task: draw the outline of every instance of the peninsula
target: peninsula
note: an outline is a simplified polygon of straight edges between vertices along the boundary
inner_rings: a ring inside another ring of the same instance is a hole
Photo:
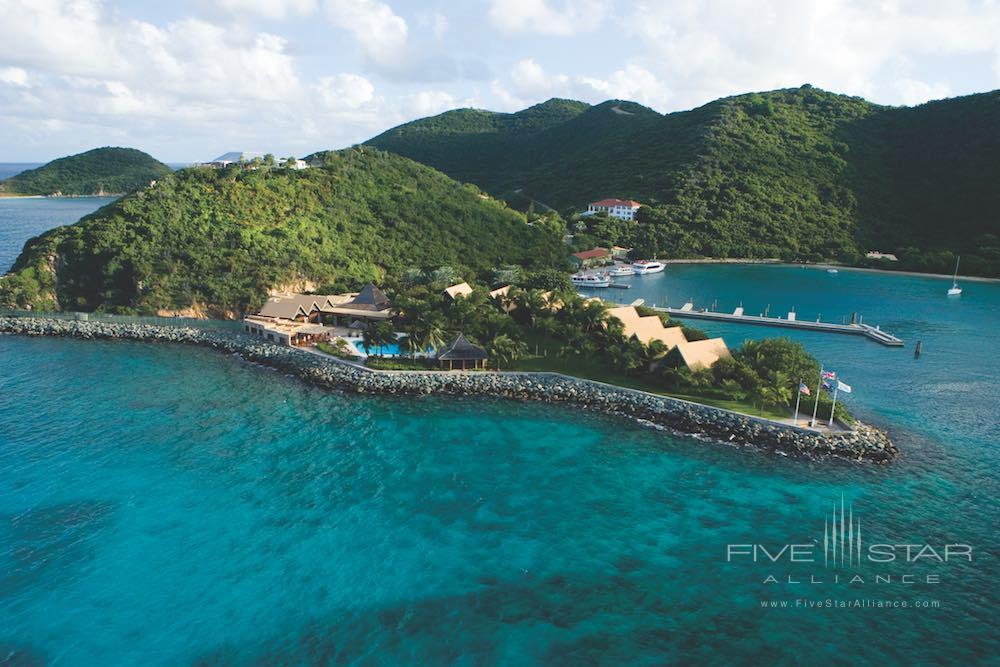
[[[104,147],[57,159],[37,168],[28,170],[0,182],[0,195],[91,196],[119,195],[147,186],[152,182],[171,173],[171,169],[144,152],[130,148]]]

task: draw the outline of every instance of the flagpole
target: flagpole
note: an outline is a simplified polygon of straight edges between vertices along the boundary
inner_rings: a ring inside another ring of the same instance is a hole
[[[798,415],[801,396],[802,392],[801,393],[802,382],[800,377],[796,390],[797,399],[796,400],[793,422],[793,425],[797,426]]]
[[[821,364],[819,375],[819,379],[818,381],[813,411],[811,420],[809,424],[810,427],[814,427],[816,423],[816,419],[818,408],[818,400],[822,384],[823,374],[823,368]]]
[[[839,388],[839,380],[837,380],[835,386],[833,397],[830,419],[828,423],[829,428],[833,426],[835,409],[836,405]]]

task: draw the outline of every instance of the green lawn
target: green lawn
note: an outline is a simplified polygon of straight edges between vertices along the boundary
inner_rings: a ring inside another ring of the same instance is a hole
[[[756,416],[774,419],[785,419],[791,416],[789,410],[776,410],[766,407],[762,410],[748,402],[669,392],[650,380],[628,376],[608,368],[602,363],[596,360],[576,357],[558,357],[550,349],[548,357],[535,356],[524,358],[514,363],[509,370],[555,372],[681,399]]]

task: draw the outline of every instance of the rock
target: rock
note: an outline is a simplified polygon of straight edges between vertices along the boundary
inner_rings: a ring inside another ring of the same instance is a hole
[[[237,355],[246,360],[284,371],[316,386],[371,394],[412,395],[440,394],[466,396],[479,395],[524,400],[570,403],[586,409],[633,418],[652,426],[707,437],[719,442],[743,445],[781,454],[813,458],[836,458],[885,464],[898,457],[898,449],[882,430],[857,422],[851,432],[824,434],[703,405],[551,373],[506,373],[484,372],[466,373],[378,371],[361,369],[332,358],[324,358],[241,333],[182,327],[55,319],[0,317],[0,333],[34,336],[61,336],[88,339],[126,340],[198,345]]]

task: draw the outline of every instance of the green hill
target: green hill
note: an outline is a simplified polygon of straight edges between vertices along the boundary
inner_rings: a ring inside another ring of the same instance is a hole
[[[80,195],[119,194],[145,187],[149,182],[171,173],[171,169],[144,152],[129,148],[105,147],[54,160],[38,168],[26,171],[0,182],[0,192],[25,195]]]
[[[367,148],[314,155],[324,165],[300,171],[274,168],[190,168],[168,175],[152,187],[128,195],[69,226],[57,228],[29,241],[8,275],[0,280],[0,306],[141,312],[190,309],[203,313],[232,315],[261,304],[275,286],[313,284],[319,289],[340,289],[413,267],[423,268],[449,265],[480,272],[510,262],[532,267],[555,267],[566,261],[560,235],[540,225],[528,226],[523,216],[468,185],[462,185],[435,170],[402,157]]]
[[[474,111],[452,112],[479,119],[472,126],[446,114],[409,123],[377,136],[367,143],[431,165],[519,205],[528,197],[569,213],[603,197],[633,198],[647,204],[636,227],[599,240],[635,245],[641,253],[665,256],[775,257],[787,259],[861,261],[864,250],[895,251],[903,259],[896,267],[950,272],[956,252],[963,255],[963,273],[1000,274],[1000,189],[994,186],[1000,174],[1000,91],[934,102],[912,108],[883,106],[807,87],[723,98],[694,110],[662,115],[633,103],[611,101],[591,107],[555,100],[512,115]],[[547,121],[524,133],[515,127],[514,118],[551,108]]]

